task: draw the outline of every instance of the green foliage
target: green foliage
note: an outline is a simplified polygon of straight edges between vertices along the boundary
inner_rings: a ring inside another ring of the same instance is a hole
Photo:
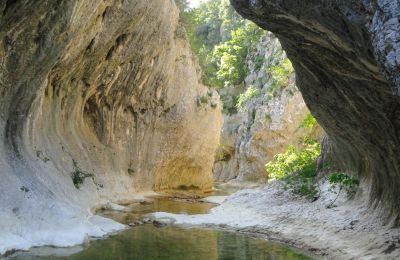
[[[218,103],[212,100],[213,94],[214,93],[210,90],[208,90],[206,95],[200,96],[197,97],[197,105],[200,107],[204,105],[206,105],[210,104],[210,106],[214,109],[216,109],[218,107]]]
[[[250,86],[244,93],[240,94],[237,101],[236,106],[239,110],[244,110],[245,108],[246,103],[254,98],[259,97],[261,93],[260,89]]]
[[[199,104],[207,104],[209,100],[209,97],[207,96],[201,96],[198,98]]]
[[[329,176],[329,182],[331,186],[329,190],[337,194],[336,198],[332,201],[328,208],[331,208],[334,204],[339,196],[342,190],[346,191],[346,195],[349,199],[350,198],[355,195],[359,185],[359,182],[357,178],[348,175],[344,173],[333,173],[333,174]]]
[[[317,125],[318,127],[318,123],[314,116],[310,113],[308,113],[304,119],[300,124],[299,128],[311,129],[315,128]]]
[[[286,58],[278,64],[270,66],[267,70],[267,71],[271,76],[273,78],[274,82],[270,89],[270,94],[272,97],[276,97],[282,89],[288,86],[290,76],[293,74],[294,70],[291,63],[289,59]]]
[[[303,146],[300,150],[291,144],[284,153],[279,154],[275,155],[275,160],[266,164],[266,169],[270,177],[276,179],[280,179],[290,174],[295,173],[301,173],[308,177],[315,177],[316,167],[316,160],[320,154],[320,144],[315,140],[306,137],[303,141]]]
[[[81,184],[83,184],[84,180],[87,178],[94,178],[94,174],[88,173],[80,169],[76,161],[73,158],[73,166],[74,170],[71,175],[72,180],[74,185],[77,189],[79,189]]]
[[[202,70],[202,80],[204,84],[218,88],[222,88],[227,85],[237,85],[241,84],[246,76],[248,71],[245,60],[249,51],[265,32],[254,24],[241,18],[234,10],[229,3],[229,0],[210,0],[202,3],[198,8],[186,10],[183,16],[184,23],[188,33],[192,49],[198,58],[199,63]]]
[[[237,85],[243,82],[248,73],[248,69],[245,62],[247,56],[254,43],[258,42],[261,37],[265,33],[258,26],[253,23],[247,22],[245,25],[231,32],[231,39],[228,41],[215,47],[213,55],[218,65],[217,78],[225,85]]]
[[[257,56],[255,59],[254,64],[256,72],[257,70],[258,72],[261,68],[264,62],[264,57],[262,56]]]
[[[320,145],[317,141],[307,137],[302,140],[302,148],[297,148],[293,145],[289,146],[285,152],[280,154],[275,155],[275,159],[272,161],[266,164],[266,170],[269,178],[278,179],[282,180],[287,186],[289,188],[293,189],[294,192],[298,194],[313,198],[317,195],[318,191],[316,186],[314,183],[314,178],[316,174],[317,159],[320,154]]]
[[[343,190],[347,193],[345,194],[349,197],[352,197],[356,192],[358,188],[359,184],[359,182],[357,178],[348,175],[344,173],[333,173],[329,178],[329,182],[331,186],[330,190],[333,191],[339,188],[339,190]]]
[[[225,114],[229,114],[231,115],[237,113],[238,109],[237,108],[237,104],[239,96],[232,96],[226,95],[228,96],[221,95],[221,99],[223,103],[223,108],[222,112]]]
[[[275,66],[271,66],[269,69],[269,71],[271,75],[274,79],[276,83],[277,84],[281,86],[287,86],[289,77],[293,72],[294,70],[291,63],[289,59],[285,58],[280,64]]]

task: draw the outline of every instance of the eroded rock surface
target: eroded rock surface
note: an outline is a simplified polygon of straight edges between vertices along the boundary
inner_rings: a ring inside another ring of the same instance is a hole
[[[158,0],[150,1],[135,0],[129,1],[112,0],[48,1],[9,0],[0,2],[0,175],[2,180],[0,184],[0,253],[12,248],[25,248],[40,244],[70,245],[82,241],[87,234],[102,235],[108,229],[90,221],[87,209],[110,200],[128,200],[134,192],[152,190],[189,190],[201,192],[212,188],[212,169],[214,152],[218,143],[221,119],[218,93],[212,93],[213,107],[209,104],[201,106],[197,104],[198,96],[207,95],[208,89],[198,83],[198,77],[184,30],[180,24],[178,11],[173,1]]]
[[[399,225],[400,201],[400,172],[399,163],[400,153],[399,132],[400,126],[399,122],[400,52],[400,1],[385,0],[375,1],[368,0],[358,1],[322,1],[268,0],[264,1],[254,0],[230,0],[234,7],[241,14],[277,35],[295,68],[298,85],[308,106],[329,136],[333,150],[342,168],[361,177],[365,183],[364,191],[370,195],[370,205],[377,209],[382,210],[387,221],[391,220]]]

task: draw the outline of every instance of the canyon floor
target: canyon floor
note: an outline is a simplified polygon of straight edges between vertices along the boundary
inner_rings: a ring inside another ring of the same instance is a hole
[[[184,202],[195,203],[193,207],[201,207],[203,203],[205,208],[198,213],[189,211],[184,214],[178,213],[170,208],[169,204],[160,206],[153,204],[154,198],[163,198],[158,193],[148,193],[135,196],[135,203],[124,206],[127,202],[117,201],[122,204],[107,203],[100,208],[121,218],[108,219],[107,215],[102,216],[92,215],[87,219],[87,226],[92,228],[95,224],[97,232],[88,232],[87,236],[100,237],[118,230],[126,229],[127,226],[118,223],[127,224],[125,216],[131,214],[136,205],[151,205],[159,211],[149,215],[143,219],[152,219],[168,226],[172,224],[177,227],[209,229],[233,232],[281,243],[308,253],[312,258],[335,259],[400,259],[400,229],[381,226],[381,221],[376,215],[366,210],[362,201],[356,198],[348,201],[344,195],[339,196],[333,207],[328,207],[337,196],[330,189],[327,181],[321,180],[318,185],[321,191],[319,199],[313,202],[307,199],[293,195],[291,190],[286,190],[281,182],[275,182],[255,188],[247,183],[245,189],[238,191],[239,187],[230,185],[220,184],[222,191],[217,191],[214,196],[198,199],[170,198],[171,203]],[[88,237],[81,240],[81,233],[73,234],[70,231],[68,239],[51,241],[45,233],[41,240],[32,240],[34,244],[51,245],[62,247],[67,247],[87,242]],[[77,248],[73,246],[70,250],[59,248],[57,252],[61,250],[71,253]],[[25,248],[20,247],[21,241],[14,240],[19,243],[19,249],[27,249],[31,246],[24,242]],[[35,250],[42,254],[44,249],[39,247]],[[219,204],[215,207],[209,207],[210,203]],[[27,255],[36,253],[30,249]],[[52,254],[54,250],[44,252]],[[25,236],[27,242],[31,237]],[[18,248],[15,243],[14,248]]]
[[[176,224],[187,226],[197,226],[214,227],[261,236],[269,240],[278,241],[303,249],[327,259],[400,259],[400,230],[382,226],[380,220],[376,215],[365,210],[363,203],[357,200],[348,201],[342,196],[337,201],[338,206],[328,208],[336,195],[328,191],[329,186],[325,181],[320,182],[321,196],[317,201],[313,202],[294,196],[290,190],[284,190],[281,183],[276,182],[260,188],[242,190],[230,196],[217,207],[212,209],[208,214],[196,215],[183,215],[160,212],[152,214],[156,218],[172,218],[176,220]],[[219,202],[214,198],[214,202]]]

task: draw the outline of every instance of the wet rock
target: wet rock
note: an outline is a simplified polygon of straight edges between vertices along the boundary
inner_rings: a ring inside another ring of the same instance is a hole
[[[150,220],[144,221],[146,220],[135,220],[131,222],[128,224],[128,226],[133,227],[142,225],[147,224],[151,222]]]
[[[143,223],[148,224],[146,223],[151,223],[151,219],[149,218],[143,218],[142,222],[143,220]]]
[[[128,212],[130,211],[128,207],[126,207],[113,203],[109,202],[104,205],[103,205],[102,209],[105,210],[119,211],[124,212]]]
[[[152,222],[154,226],[158,228],[165,227],[171,225],[175,223],[175,219],[169,218],[159,218],[155,220],[152,221],[154,222]]]
[[[150,205],[154,203],[154,201],[152,200],[143,200],[145,201],[141,201],[140,204],[141,205]]]

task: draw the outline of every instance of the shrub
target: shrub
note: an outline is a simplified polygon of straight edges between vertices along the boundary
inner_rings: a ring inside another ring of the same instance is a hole
[[[237,101],[236,106],[239,110],[243,110],[244,109],[247,102],[254,98],[259,97],[261,93],[260,89],[250,86],[244,93],[240,94]]]
[[[329,190],[337,194],[336,198],[334,199],[328,207],[332,207],[343,190],[346,192],[346,197],[350,198],[355,195],[359,185],[359,182],[357,178],[348,175],[344,173],[333,173],[333,174],[329,176],[329,182],[331,186]]]
[[[204,104],[208,104],[209,98],[206,94],[205,96],[201,96],[197,97],[197,104],[198,106],[202,106]]]
[[[83,183],[86,178],[93,178],[94,176],[94,174],[88,173],[80,169],[76,161],[73,158],[73,166],[74,170],[71,175],[72,180],[74,185],[77,189],[79,189],[81,184],[83,184]]]
[[[254,68],[257,72],[258,71],[261,69],[264,62],[264,57],[262,56],[258,56],[255,59],[254,64]]]
[[[276,97],[282,89],[286,88],[288,86],[290,77],[294,71],[294,70],[291,63],[289,59],[285,58],[283,61],[276,65],[269,66],[267,71],[271,76],[273,79],[273,83],[269,90],[269,94],[273,97]]]
[[[243,82],[248,73],[248,69],[245,62],[249,52],[253,47],[253,45],[266,33],[253,23],[247,21],[244,25],[231,32],[231,39],[215,47],[213,55],[218,67],[217,78],[226,85],[237,85]]]
[[[320,153],[320,146],[318,142],[310,138],[303,138],[303,148],[299,149],[292,145],[290,145],[284,153],[279,154],[275,155],[275,160],[266,164],[266,169],[270,177],[276,179],[280,179],[290,174],[299,172],[306,176],[315,177],[316,161]]]
[[[291,188],[297,194],[303,195],[311,198],[315,198],[318,192],[313,178],[316,176],[317,159],[320,154],[320,144],[315,140],[307,137],[302,140],[302,148],[299,149],[292,145],[288,147],[286,151],[283,153],[275,155],[274,160],[266,164],[266,170],[269,178],[278,179],[282,180],[286,185],[287,188]]]
[[[269,68],[269,72],[273,78],[276,83],[277,84],[285,88],[288,84],[288,80],[291,75],[294,71],[294,70],[291,63],[289,59],[286,58],[279,64],[275,66],[270,66]]]
[[[318,123],[314,116],[310,113],[308,113],[302,122],[301,122],[299,127],[302,128],[311,129],[315,128],[318,124]]]

